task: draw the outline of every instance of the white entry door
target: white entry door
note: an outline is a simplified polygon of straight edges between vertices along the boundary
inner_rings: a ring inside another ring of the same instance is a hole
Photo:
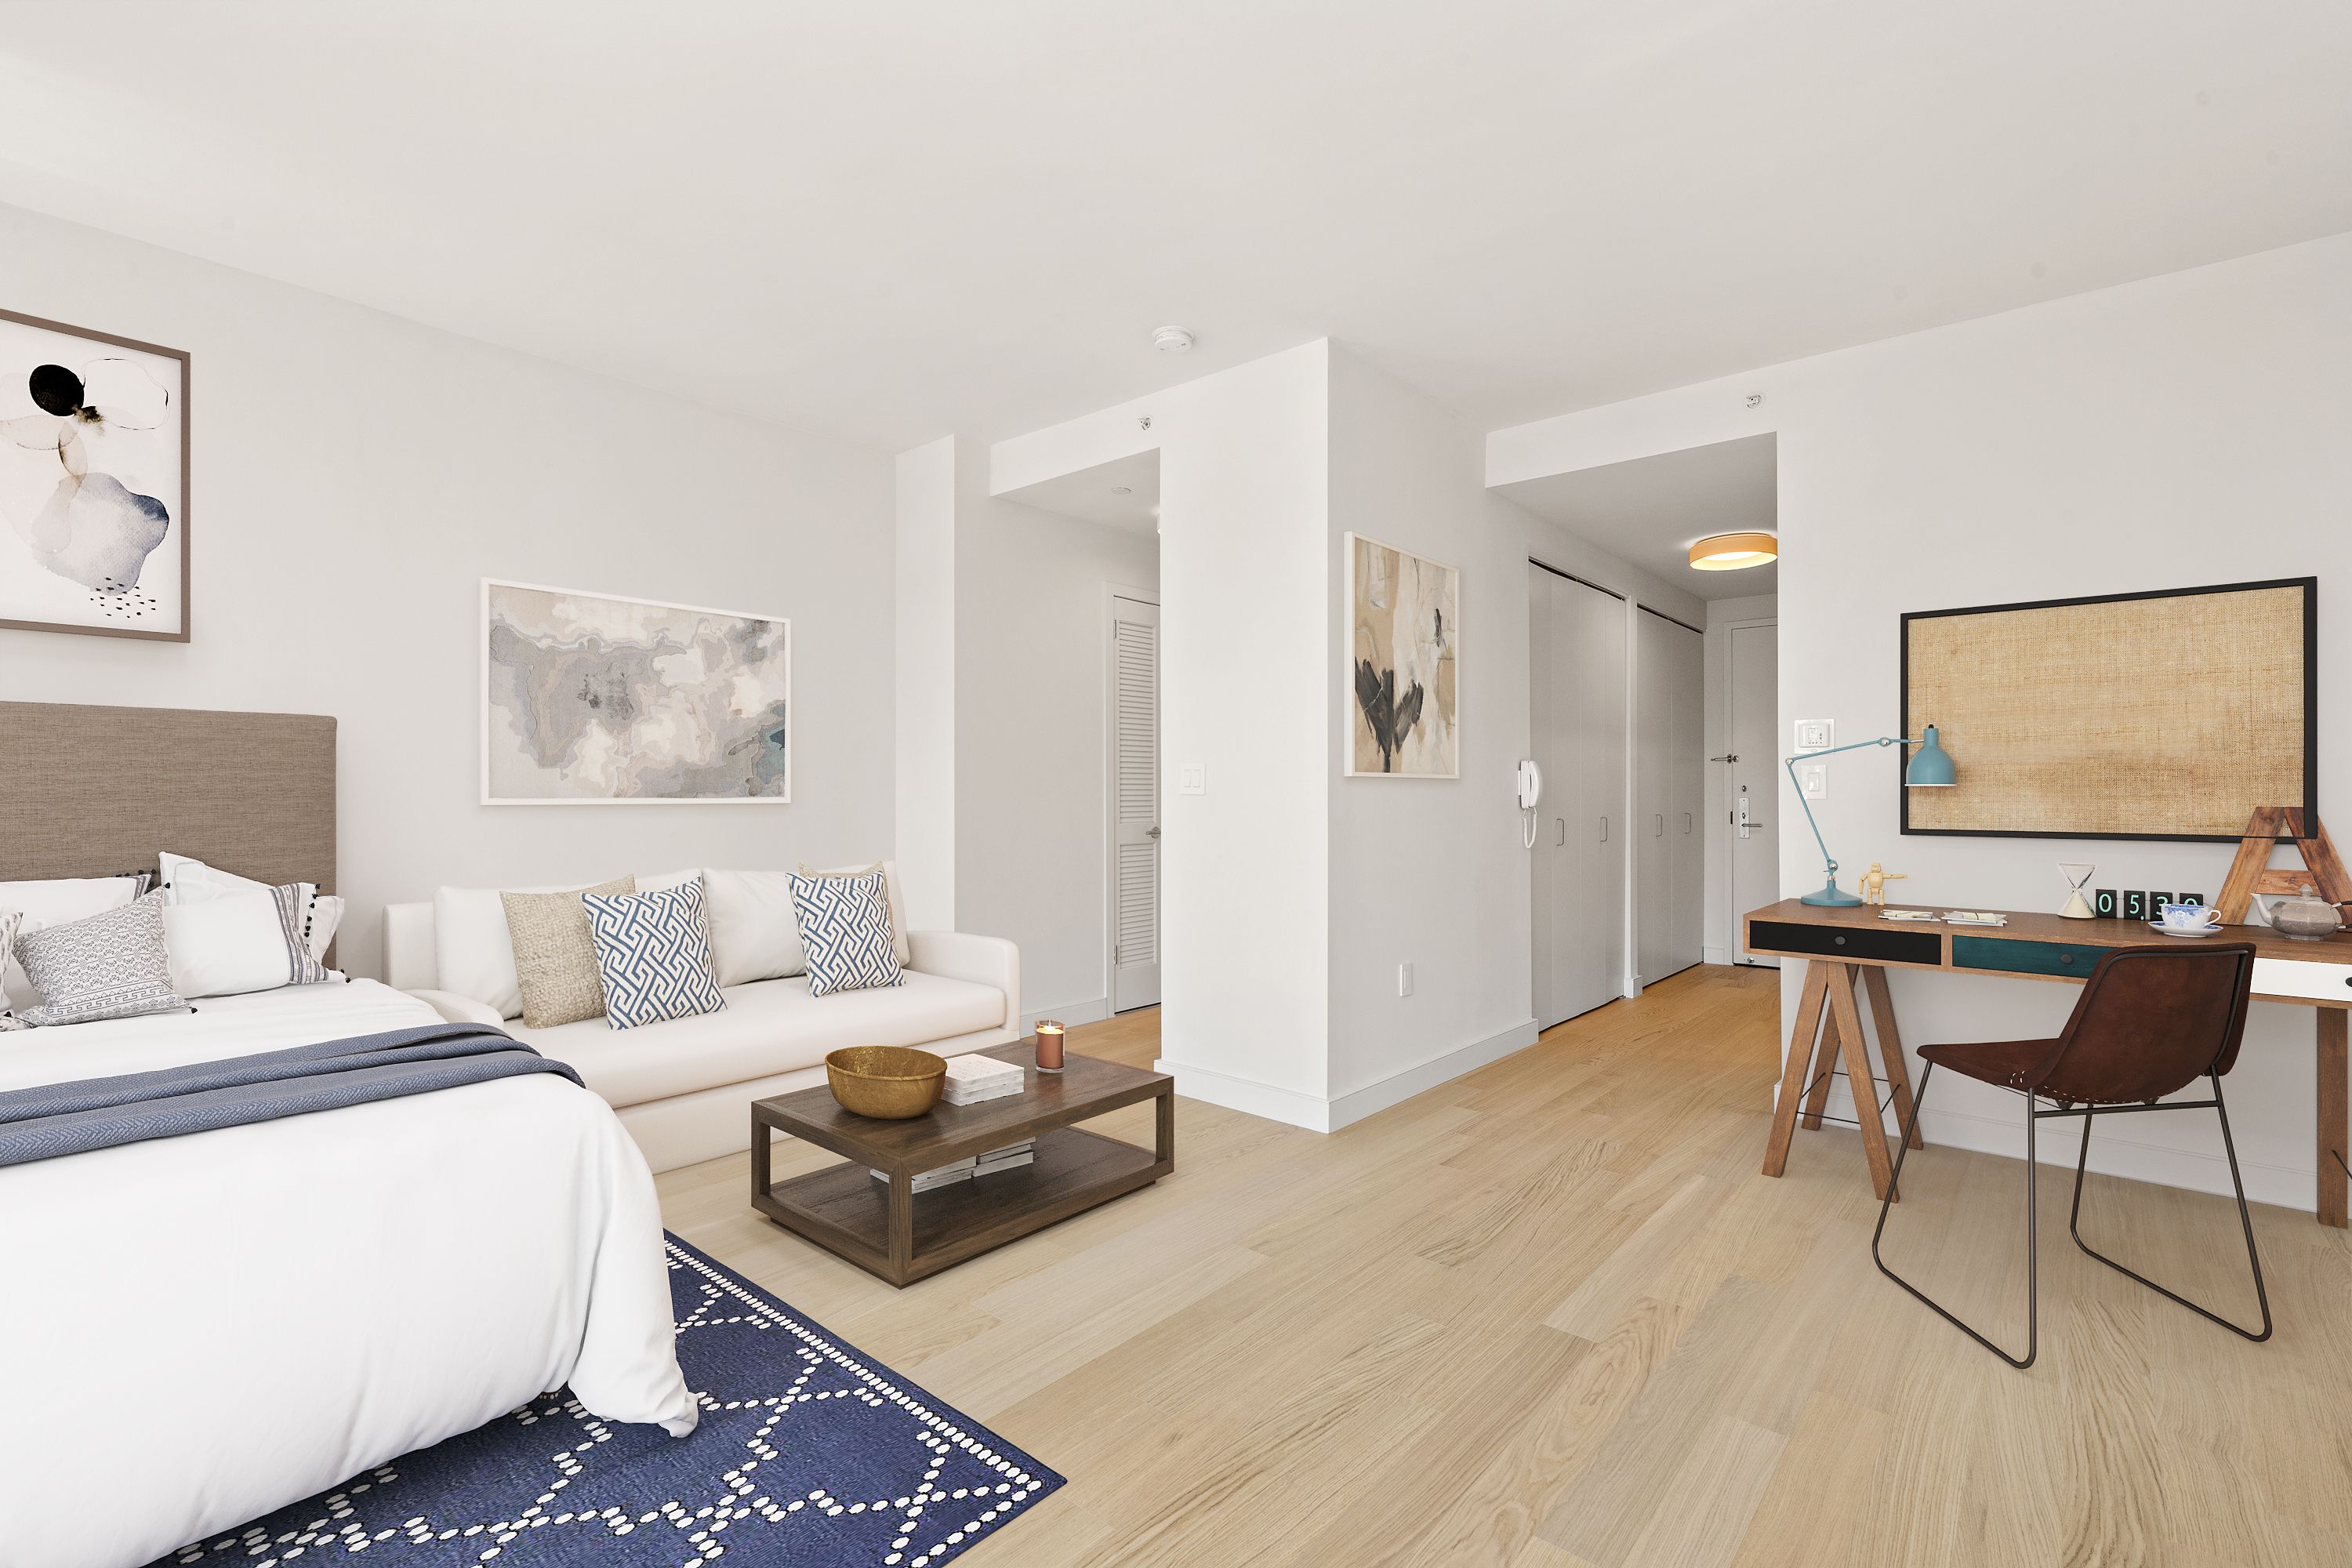
[[[1116,595],[1111,601],[1109,756],[1111,847],[1109,902],[1111,951],[1110,1005],[1114,1013],[1158,1005],[1160,995],[1160,858],[1157,690],[1158,605]]]
[[[1781,763],[1777,704],[1777,624],[1733,625],[1728,637],[1727,730],[1731,758],[1727,766],[1730,846],[1731,945],[1736,963],[1778,966],[1778,958],[1752,954],[1744,950],[1742,917],[1748,911],[1777,901],[1780,898],[1776,803],[1780,799]]]

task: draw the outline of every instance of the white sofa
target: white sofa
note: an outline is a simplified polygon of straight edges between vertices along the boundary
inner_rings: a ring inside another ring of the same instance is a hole
[[[723,987],[726,1008],[717,1013],[617,1031],[601,1017],[541,1029],[529,1029],[497,1005],[442,989],[433,902],[389,905],[384,926],[384,975],[388,984],[423,998],[449,1021],[490,1024],[578,1071],[587,1087],[607,1100],[657,1173],[749,1148],[751,1101],[824,1082],[823,1058],[832,1049],[858,1045],[913,1046],[948,1056],[1012,1042],[1021,1035],[1019,948],[1008,940],[953,932],[910,932],[910,958],[901,986],[811,997],[804,974]]]

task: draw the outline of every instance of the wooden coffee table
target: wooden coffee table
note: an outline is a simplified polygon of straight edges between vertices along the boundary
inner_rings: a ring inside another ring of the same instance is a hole
[[[978,1053],[1026,1068],[1024,1092],[963,1107],[941,1102],[924,1116],[904,1121],[877,1121],[848,1112],[822,1087],[752,1102],[751,1205],[773,1221],[898,1287],[906,1285],[1158,1180],[1174,1169],[1172,1078],[1072,1053],[1059,1076],[1035,1071],[1034,1038]],[[914,1194],[914,1174],[1034,1137],[1034,1163]],[[771,1130],[780,1131],[845,1157],[847,1162],[774,1184],[771,1175]],[[1157,1100],[1156,1147],[1150,1149],[1070,1125],[1147,1100]],[[887,1184],[875,1179],[870,1170],[888,1172]]]

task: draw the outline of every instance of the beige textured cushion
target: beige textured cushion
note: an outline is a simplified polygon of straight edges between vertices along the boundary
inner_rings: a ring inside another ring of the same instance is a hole
[[[604,1016],[606,1009],[583,894],[627,895],[636,891],[635,876],[625,876],[601,885],[570,891],[548,893],[501,892],[522,1003],[522,1017],[527,1027],[541,1028]]]

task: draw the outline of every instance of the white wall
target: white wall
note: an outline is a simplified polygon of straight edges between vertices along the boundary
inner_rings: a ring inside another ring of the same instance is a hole
[[[2323,682],[2352,627],[2340,585],[2352,563],[2344,505],[2352,479],[2352,237],[2338,237],[1496,433],[1488,442],[1488,480],[1502,482],[1774,429],[1780,436],[1780,714],[1836,720],[1843,738],[1890,731],[1898,721],[1897,619],[1900,611],[2317,574]],[[2218,886],[2230,846],[1899,837],[1895,799],[1866,770],[1840,769],[1818,807],[1824,832],[1848,866],[1880,859],[1912,875],[1905,894],[1922,902],[2053,910],[2064,894],[2055,860],[2095,861],[2100,886]],[[2265,1202],[2314,1205],[2313,1023],[2308,1010],[2258,1004],[2230,1091],[2250,1192]],[[2075,996],[2073,988],[2021,980],[1898,973],[1892,983],[1911,1040],[2030,1037],[2055,1031]],[[2102,1127],[2090,1156],[2095,1168],[2212,1190],[2227,1185],[2210,1116],[2185,1113]],[[1929,1140],[2021,1152],[2011,1097],[1965,1082],[1939,1080],[1926,1122]],[[2318,738],[2322,816],[2352,824],[2352,732],[2323,718]],[[1798,892],[1817,861],[1793,804],[1780,803],[1782,889]],[[1792,1009],[1799,966],[1783,971],[1784,1008]],[[2073,1157],[2063,1133],[2052,1157]]]
[[[956,551],[960,487],[971,488],[974,470],[984,459],[972,444],[950,436],[897,456],[895,466],[894,819],[897,859],[909,926],[916,930],[955,929],[956,896]]]
[[[958,527],[954,560],[955,926],[1015,940],[1022,949],[1024,1005],[1027,1015],[1080,1022],[1108,1016],[1107,916],[1108,633],[1107,584],[1158,592],[1157,539],[984,496]]]
[[[1328,791],[1325,775],[1330,668],[1328,345],[1320,341],[993,447],[991,488],[996,494],[1158,445],[1161,467],[1160,573],[1162,650],[1163,937],[1161,1060],[1185,1094],[1308,1126],[1324,1124],[1328,1107]],[[1206,794],[1185,796],[1175,786],[1184,763],[1205,768]]]
[[[1730,906],[1731,804],[1725,764],[1706,763],[1703,796],[1708,827],[1705,857],[1705,919],[1703,922],[1703,959],[1706,963],[1729,963],[1735,959],[1734,913]],[[1767,594],[1706,602],[1704,626],[1704,729],[1707,758],[1729,754],[1728,674],[1731,642],[1729,627],[1738,623],[1768,620],[1777,616],[1778,595]]]
[[[804,437],[488,347],[328,298],[16,209],[0,208],[0,297],[12,309],[192,352],[194,642],[184,646],[0,629],[0,695],[17,700],[318,712],[340,719],[341,889],[354,905],[340,951],[362,973],[377,970],[383,903],[428,896],[436,883],[544,883],[682,865],[836,864],[886,854],[892,841],[892,472],[888,458]],[[775,806],[577,808],[478,805],[478,579],[484,574],[791,617],[794,631],[793,804]]]

